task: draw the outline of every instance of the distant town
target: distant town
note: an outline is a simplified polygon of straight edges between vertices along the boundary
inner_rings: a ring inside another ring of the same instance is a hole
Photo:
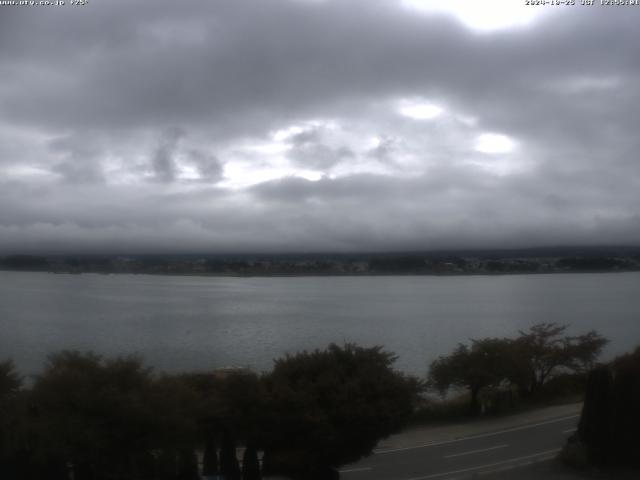
[[[640,271],[640,247],[605,248],[548,248],[517,250],[448,251],[403,253],[305,254],[244,254],[222,255],[8,255],[0,258],[0,270],[35,271],[57,273],[148,274],[234,276],[293,276],[316,275],[440,275],[605,272]]]

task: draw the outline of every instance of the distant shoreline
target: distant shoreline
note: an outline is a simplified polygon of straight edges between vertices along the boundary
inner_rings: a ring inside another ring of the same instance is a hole
[[[569,271],[538,271],[498,272],[446,272],[442,273],[402,272],[394,272],[340,273],[233,273],[181,272],[112,272],[84,271],[80,272],[68,271],[34,270],[0,268],[0,272],[29,273],[46,273],[56,275],[101,275],[105,276],[116,275],[147,275],[151,276],[217,278],[288,278],[311,277],[437,277],[472,277],[485,276],[489,277],[527,275],[552,275],[575,274],[600,274],[623,273],[639,273],[640,269],[618,270],[591,270]]]
[[[0,257],[0,270],[77,274],[84,273],[111,274],[133,274],[232,277],[292,277],[311,276],[315,277],[370,276],[448,276],[577,273],[608,273],[628,271],[640,271],[640,251],[603,251],[585,252],[568,250],[555,252],[533,252],[529,251],[507,252],[502,251],[445,253],[330,254],[248,255],[154,255],[51,256],[17,255]]]

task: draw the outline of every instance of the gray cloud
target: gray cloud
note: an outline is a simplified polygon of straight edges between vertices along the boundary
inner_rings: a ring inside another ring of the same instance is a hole
[[[181,128],[174,127],[164,131],[160,143],[156,149],[151,160],[151,166],[155,177],[158,181],[167,183],[172,182],[176,179],[177,169],[174,157],[180,141],[186,134]]]
[[[97,158],[100,152],[98,148],[84,138],[76,138],[69,136],[55,138],[55,139],[49,142],[49,149],[54,157],[59,157],[59,160],[51,166],[51,171],[61,176],[63,180],[72,184],[93,183],[100,183],[104,181],[104,177],[101,164]]]
[[[193,162],[197,169],[201,180],[210,183],[216,183],[223,177],[223,166],[218,158],[214,155],[195,149],[191,149],[188,154],[191,161]]]
[[[310,168],[325,169],[334,165],[345,159],[348,159],[354,156],[354,152],[346,146],[333,147],[324,143],[322,136],[322,128],[318,127],[313,127],[293,135],[290,139],[291,148],[287,156],[299,164]]]
[[[382,137],[377,145],[369,150],[368,154],[379,160],[386,161],[393,160],[393,154],[397,147],[397,140],[392,137],[386,136],[382,136]]]
[[[188,5],[159,0],[152,7],[116,0],[83,8],[0,8],[0,76],[0,252],[27,249],[214,250],[388,249],[576,243],[640,243],[640,165],[635,158],[640,142],[635,130],[640,63],[634,47],[640,39],[636,8],[577,8],[548,13],[530,27],[478,34],[446,15],[418,15],[395,0],[302,2],[293,0],[215,2],[195,1]],[[516,142],[513,151],[482,153],[476,146],[482,133],[505,134]],[[427,119],[407,118],[398,111],[400,102],[430,102],[442,108],[442,115]],[[323,175],[317,182],[308,180],[310,169]],[[283,140],[273,133],[295,127]]]

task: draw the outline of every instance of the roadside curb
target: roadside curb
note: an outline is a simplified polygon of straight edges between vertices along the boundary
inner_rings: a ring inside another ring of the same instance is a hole
[[[459,423],[435,427],[431,426],[425,426],[413,427],[381,441],[373,452],[376,454],[383,454],[397,451],[453,442],[463,438],[478,437],[528,427],[537,424],[542,424],[564,418],[579,416],[582,408],[582,403],[570,404],[543,408],[521,413],[496,418],[480,419],[465,423]]]

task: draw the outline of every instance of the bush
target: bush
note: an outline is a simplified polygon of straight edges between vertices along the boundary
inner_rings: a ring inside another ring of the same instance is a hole
[[[379,348],[363,348],[348,344],[285,357],[276,361],[272,372],[261,377],[250,372],[156,375],[136,357],[106,359],[96,354],[64,351],[51,356],[31,389],[21,391],[19,378],[9,362],[0,364],[0,465],[3,480],[68,479],[71,470],[75,480],[195,480],[198,476],[195,448],[206,448],[206,473],[220,472],[231,479],[240,480],[241,474],[236,457],[236,441],[246,446],[244,479],[259,478],[257,448],[265,450],[265,468],[280,473],[291,473],[303,479],[337,478],[336,468],[370,453],[380,439],[400,429],[409,418],[417,401],[421,382],[393,370],[394,355]],[[222,446],[218,460],[215,444]]]
[[[348,344],[343,347],[331,344],[326,350],[302,353],[277,360],[273,371],[265,379],[270,402],[269,411],[272,427],[267,430],[272,433],[265,446],[267,461],[275,471],[305,478],[357,460],[371,452],[379,440],[400,429],[410,417],[418,400],[419,382],[393,370],[394,355],[384,351],[379,347],[363,348]]]
[[[552,378],[538,390],[538,401],[551,402],[558,400],[566,401],[568,399],[575,399],[576,402],[582,401],[587,385],[588,374],[584,373],[565,373]]]

